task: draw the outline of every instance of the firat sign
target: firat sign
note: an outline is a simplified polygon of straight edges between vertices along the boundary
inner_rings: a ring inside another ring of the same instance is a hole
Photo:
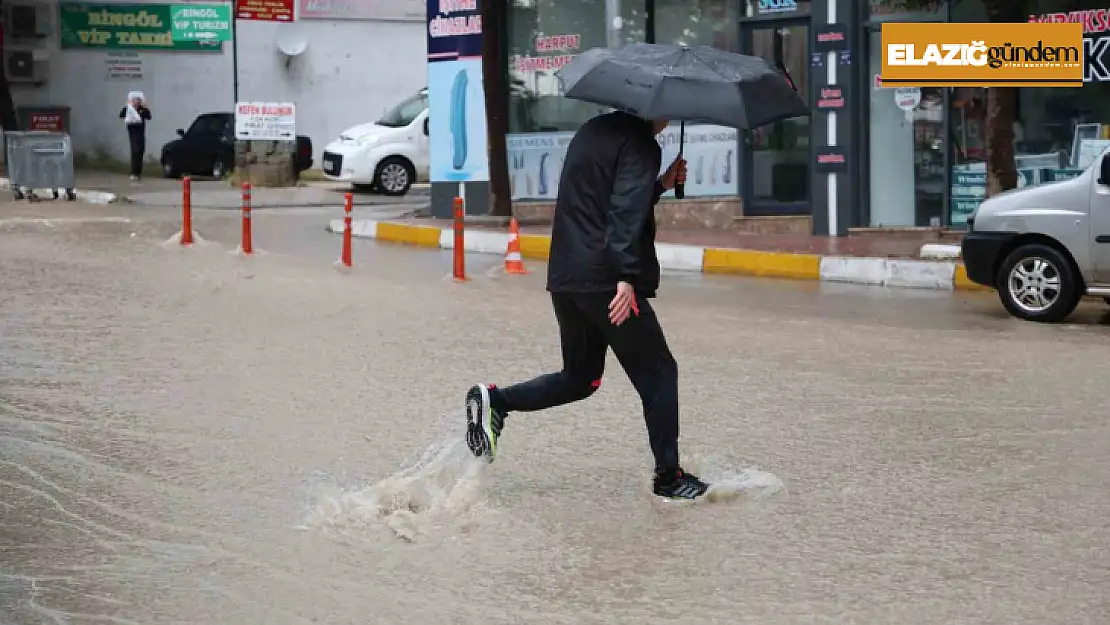
[[[1082,23],[1084,27],[1084,82],[1110,82],[1110,8],[1103,8],[1034,15],[1029,16],[1029,22],[1068,23]]]

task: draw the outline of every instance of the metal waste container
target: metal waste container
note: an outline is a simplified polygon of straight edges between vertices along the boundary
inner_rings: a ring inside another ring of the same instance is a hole
[[[4,133],[6,144],[7,171],[11,187],[16,200],[24,199],[37,200],[36,189],[52,189],[54,199],[59,199],[59,189],[65,189],[67,201],[76,200],[74,163],[70,136],[63,132],[33,131],[10,131]]]

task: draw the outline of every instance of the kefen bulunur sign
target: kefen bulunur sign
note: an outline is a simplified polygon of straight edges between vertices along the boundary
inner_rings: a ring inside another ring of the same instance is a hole
[[[296,137],[295,121],[296,113],[296,105],[292,103],[262,102],[241,102],[236,105],[235,118],[235,139],[240,140],[257,140],[294,141]]]

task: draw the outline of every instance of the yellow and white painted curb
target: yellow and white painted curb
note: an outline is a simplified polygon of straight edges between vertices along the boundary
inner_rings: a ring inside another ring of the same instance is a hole
[[[979,290],[984,288],[969,281],[957,256],[938,260],[845,257],[721,248],[664,243],[656,243],[661,268],[665,270],[740,275],[861,284],[878,286],[948,290]],[[454,249],[454,231],[431,226],[372,220],[353,220],[352,236],[431,248]],[[506,255],[510,233],[474,229],[464,230],[464,245],[467,252]],[[522,256],[527,259],[548,260],[550,236],[521,234],[519,238]],[[344,225],[342,219],[330,220],[327,231],[341,235]]]

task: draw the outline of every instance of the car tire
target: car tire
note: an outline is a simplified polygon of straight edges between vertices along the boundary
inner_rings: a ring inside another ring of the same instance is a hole
[[[177,168],[172,158],[173,157],[164,157],[162,161],[162,166],[163,176],[166,178],[174,179],[179,177],[180,173]]]
[[[222,158],[216,158],[213,162],[210,174],[214,179],[221,180],[228,174],[227,168]]]
[[[1075,310],[1083,294],[1080,276],[1075,272],[1070,258],[1053,246],[1038,243],[1022,245],[1009,254],[1000,266],[996,279],[996,287],[1003,305],[1011,315],[1025,320],[1049,323],[1062,321]]]
[[[394,156],[382,160],[376,169],[374,179],[374,184],[384,196],[403,196],[409,191],[415,178],[415,170],[412,164],[403,158]]]

